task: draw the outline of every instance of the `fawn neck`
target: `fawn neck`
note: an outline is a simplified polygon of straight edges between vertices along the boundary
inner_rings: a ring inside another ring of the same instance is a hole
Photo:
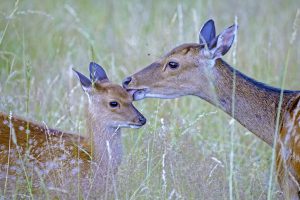
[[[280,99],[280,89],[271,87],[258,82],[250,78],[233,68],[221,59],[217,59],[214,67],[212,73],[210,73],[212,90],[214,94],[210,96],[204,96],[200,93],[194,95],[203,98],[214,105],[217,106],[240,122],[246,128],[268,144],[272,146],[276,127],[276,116],[278,111],[278,107]],[[297,92],[285,90],[283,93],[283,100],[281,106],[281,111],[284,110],[289,100]],[[235,82],[235,95],[233,99],[234,71],[236,75]],[[234,104],[234,112],[231,110]]]
[[[122,156],[122,151],[121,132],[119,128],[110,127],[105,124],[105,119],[97,119],[98,117],[92,113],[88,113],[87,122],[88,139],[91,143],[93,160],[104,169],[108,167],[114,170],[116,170],[118,166],[121,162]]]

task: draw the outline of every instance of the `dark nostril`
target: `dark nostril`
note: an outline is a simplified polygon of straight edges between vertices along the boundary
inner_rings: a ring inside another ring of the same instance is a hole
[[[127,85],[131,82],[132,78],[130,77],[128,77],[124,79],[123,82],[123,87],[129,86]]]
[[[143,116],[139,116],[139,120],[142,125],[144,125],[146,122],[146,118]]]

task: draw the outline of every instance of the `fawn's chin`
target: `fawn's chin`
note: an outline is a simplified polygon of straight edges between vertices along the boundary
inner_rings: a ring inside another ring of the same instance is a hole
[[[138,129],[142,127],[144,125],[140,124],[129,124],[129,128]]]
[[[144,125],[140,124],[136,124],[133,123],[129,124],[124,124],[116,126],[116,128],[130,128],[137,129],[142,127]]]

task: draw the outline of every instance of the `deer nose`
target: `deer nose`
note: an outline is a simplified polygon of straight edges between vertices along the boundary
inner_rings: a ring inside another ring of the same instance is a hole
[[[126,88],[131,81],[133,79],[130,77],[128,77],[124,79],[122,85],[123,83],[123,87]]]
[[[140,117],[139,115],[139,121],[142,125],[146,124],[146,120],[147,121],[145,117],[141,115]]]

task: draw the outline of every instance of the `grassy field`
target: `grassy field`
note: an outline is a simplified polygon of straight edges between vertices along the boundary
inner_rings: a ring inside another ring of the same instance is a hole
[[[18,2],[3,0],[0,3],[0,111],[12,112],[20,116],[27,117],[35,121],[44,122],[50,127],[77,132],[83,132],[84,121],[82,113],[86,99],[71,69],[73,67],[87,74],[89,62],[93,59],[104,67],[111,80],[118,83],[125,77],[146,66],[165,53],[181,43],[198,41],[198,33],[203,23],[211,17],[216,21],[217,32],[233,24],[236,16],[239,26],[236,57],[230,51],[224,60],[232,64],[236,58],[236,68],[254,78],[274,86],[279,86],[283,68],[289,60],[285,88],[300,90],[300,38],[294,29],[300,29],[300,16],[295,20],[296,14],[300,7],[299,0],[230,1],[207,1],[203,0],[179,1],[140,1],[136,0],[124,1],[86,1],[54,0],[50,1],[24,0]],[[232,190],[234,199],[266,199],[269,185],[272,149],[240,125],[235,124],[233,152],[231,151],[230,126],[231,118],[220,110],[195,97],[186,97],[179,99],[169,100],[148,99],[134,103],[149,121],[141,130],[127,130],[123,131],[124,157],[118,173],[115,198],[122,199],[230,199],[230,153],[234,153]],[[271,199],[276,199],[281,195],[275,180]],[[5,199],[2,188],[0,188],[0,199]]]

